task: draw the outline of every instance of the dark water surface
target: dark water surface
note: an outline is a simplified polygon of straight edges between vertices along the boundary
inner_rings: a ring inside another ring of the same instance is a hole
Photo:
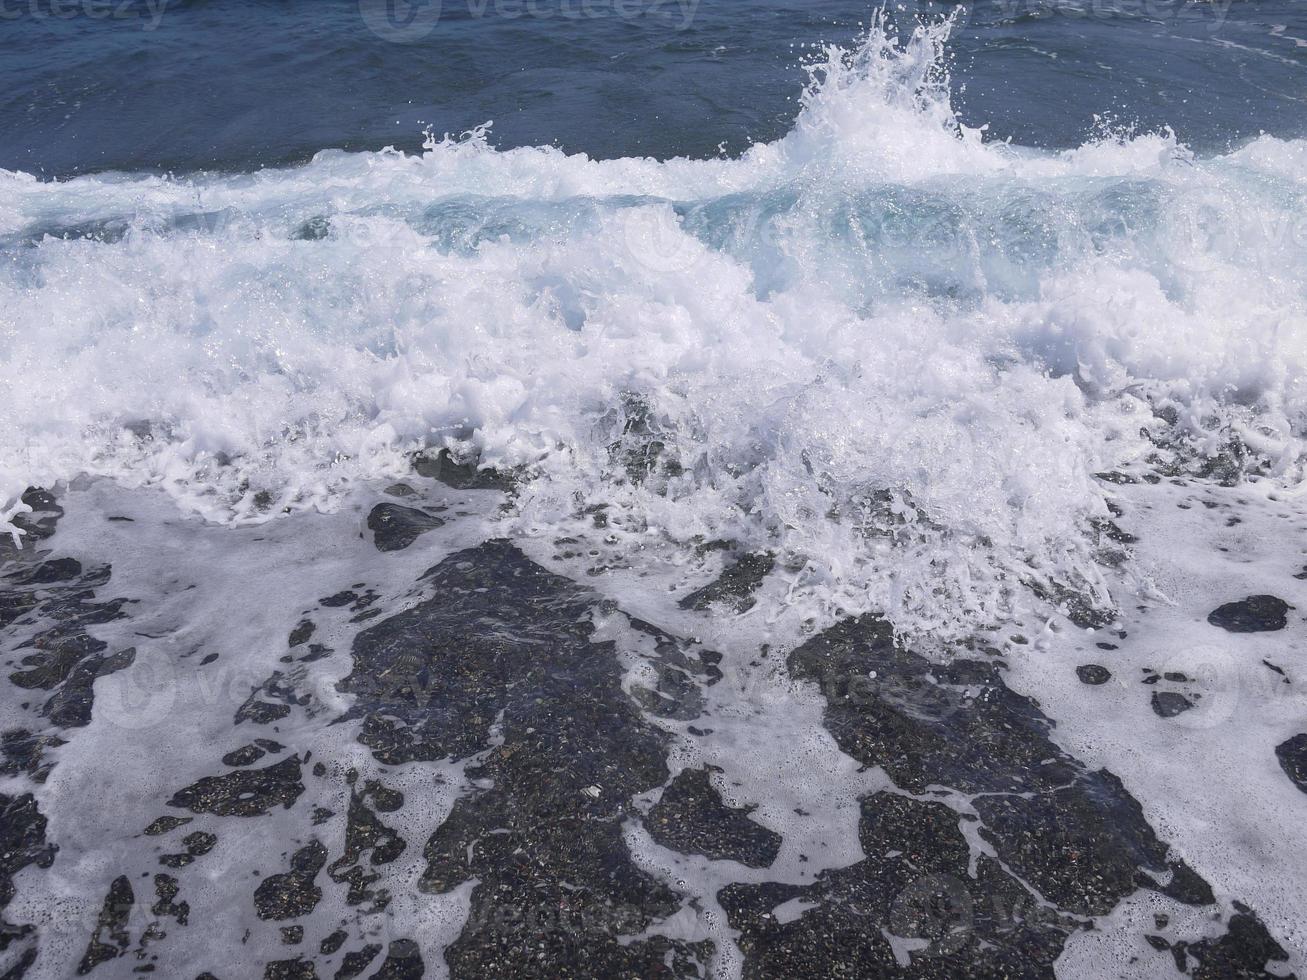
[[[411,6],[404,0],[58,0],[6,0],[0,13],[0,167],[51,176],[101,170],[244,170],[306,159],[321,148],[419,148],[424,127],[456,133],[492,119],[495,145],[552,145],[597,156],[710,156],[783,135],[796,113],[805,44],[849,42],[872,9],[860,0],[457,0]],[[1288,138],[1307,133],[1307,10],[1292,0],[1199,3],[1159,0],[984,0],[963,11],[952,44],[956,101],[965,122],[1022,144],[1056,148],[1081,144],[1102,114],[1148,129],[1169,125],[1195,149],[1216,151],[1263,131]],[[897,4],[899,16],[950,10],[954,4]]]

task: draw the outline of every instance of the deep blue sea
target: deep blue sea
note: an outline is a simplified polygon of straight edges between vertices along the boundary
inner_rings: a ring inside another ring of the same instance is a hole
[[[53,176],[100,170],[240,170],[304,160],[323,148],[415,150],[425,128],[456,133],[493,119],[495,146],[550,145],[603,158],[637,155],[707,157],[778,138],[794,122],[805,47],[823,42],[850,43],[872,6],[853,0],[150,0],[5,0],[0,19],[0,167]],[[950,44],[956,109],[967,125],[989,124],[991,136],[1032,146],[1065,148],[1085,141],[1101,115],[1146,129],[1169,126],[1195,150],[1221,149],[1262,132],[1292,138],[1307,132],[1307,10],[1296,0],[980,0],[965,7]],[[891,7],[898,19],[950,11],[955,4],[909,2]]]

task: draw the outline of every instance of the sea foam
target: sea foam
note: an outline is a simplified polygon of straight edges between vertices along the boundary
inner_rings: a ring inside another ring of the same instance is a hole
[[[423,154],[322,152],[305,166],[235,175],[104,174],[57,182],[0,171],[0,527],[11,528],[23,488],[93,474],[165,488],[182,507],[217,522],[265,521],[294,510],[331,509],[349,483],[406,472],[413,450],[444,445],[517,472],[520,483],[504,532],[532,535],[606,504],[611,534],[634,544],[728,540],[777,554],[799,600],[818,612],[884,611],[903,632],[959,633],[1012,614],[1031,593],[1080,596],[1105,609],[1113,603],[1095,560],[1090,521],[1107,516],[1099,472],[1256,471],[1296,491],[1303,477],[1307,374],[1306,144],[1263,137],[1228,155],[1199,159],[1169,134],[1103,134],[1074,151],[1045,153],[997,142],[959,124],[950,104],[946,20],[898,34],[879,16],[854,48],[829,47],[814,62],[792,132],[731,159],[593,159],[548,148],[493,149],[489,129],[429,140]]]

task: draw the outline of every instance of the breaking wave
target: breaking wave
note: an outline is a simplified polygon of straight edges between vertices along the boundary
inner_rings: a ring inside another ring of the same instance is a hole
[[[1199,159],[1170,134],[1106,132],[1077,149],[1053,154],[1012,146],[960,125],[949,101],[947,20],[899,34],[880,16],[855,48],[830,47],[814,62],[793,131],[730,160],[591,159],[545,147],[494,150],[486,129],[430,141],[422,154],[322,152],[306,166],[236,175],[103,174],[60,182],[0,171],[0,523],[17,515],[23,488],[93,474],[166,489],[183,507],[216,522],[250,522],[306,508],[328,509],[349,483],[407,472],[414,450],[442,446],[518,475],[508,528],[522,534],[559,527],[604,504],[610,533],[639,546],[727,540],[775,553],[798,601],[829,611],[883,610],[901,630],[959,631],[1007,616],[1028,592],[1081,595],[1107,606],[1094,526],[1106,517],[1102,472],[1274,479],[1292,493],[1302,481],[1307,414],[1307,144],[1263,137],[1228,155]]]

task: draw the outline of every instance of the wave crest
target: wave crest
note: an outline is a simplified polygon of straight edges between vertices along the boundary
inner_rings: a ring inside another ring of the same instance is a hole
[[[324,152],[304,167],[236,176],[103,175],[56,183],[1,173],[0,367],[0,496],[8,523],[24,488],[90,473],[162,488],[210,521],[261,521],[294,509],[329,508],[351,482],[403,473],[416,449],[448,445],[523,476],[511,522],[520,534],[561,525],[605,503],[618,539],[679,545],[723,538],[777,554],[798,601],[820,614],[880,610],[905,631],[963,632],[1011,613],[1034,592],[1109,605],[1092,527],[1107,516],[1099,472],[1117,470],[1265,476],[1297,488],[1303,477],[1307,350],[1304,146],[1263,138],[1230,156],[1198,160],[1168,134],[1110,135],[1058,155],[993,143],[959,124],[949,102],[946,22],[918,26],[902,39],[878,16],[856,48],[828,47],[814,65],[794,130],[733,160],[593,160],[547,148],[493,149],[486,129],[430,141],[422,154]]]

